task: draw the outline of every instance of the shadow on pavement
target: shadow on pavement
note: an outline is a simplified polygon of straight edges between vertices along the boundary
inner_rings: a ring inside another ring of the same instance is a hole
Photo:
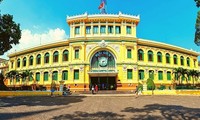
[[[152,105],[147,105],[143,107],[145,108],[140,108],[128,107],[121,111],[122,112],[126,112],[133,113],[134,115],[131,119],[142,119],[160,120],[165,119],[169,120],[178,119],[189,120],[194,119],[196,120],[200,118],[200,108],[189,108],[181,106],[173,105],[168,105],[154,104],[150,104]]]
[[[116,113],[110,112],[102,112],[90,113],[78,111],[77,111],[73,114],[68,114],[57,116],[51,119],[56,119],[60,120],[60,119],[75,120],[81,120],[79,119],[89,120],[93,119],[94,120],[98,119],[99,120],[122,120],[124,116],[125,115],[120,115]]]
[[[10,113],[0,113],[0,119],[2,120],[15,119],[19,118],[23,119],[23,117],[32,116],[30,115],[35,115],[48,112],[54,111],[65,108],[66,107],[61,107],[63,108],[56,108],[45,110],[34,111],[28,112],[24,112]]]
[[[77,97],[56,97],[42,96],[44,97],[40,96],[33,96],[29,97],[25,96],[27,97],[8,97],[0,98],[0,110],[2,106],[3,107],[19,106],[23,105],[30,106],[45,106],[62,105],[67,105],[71,103],[82,102],[84,97],[83,96],[79,97],[75,96]]]

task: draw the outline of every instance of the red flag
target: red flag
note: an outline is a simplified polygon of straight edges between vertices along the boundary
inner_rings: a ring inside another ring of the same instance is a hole
[[[102,2],[98,8],[98,9],[102,9],[104,6],[104,2]]]

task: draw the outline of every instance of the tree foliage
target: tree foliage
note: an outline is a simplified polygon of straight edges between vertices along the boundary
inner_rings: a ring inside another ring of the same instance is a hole
[[[155,84],[152,78],[148,78],[147,81],[147,88],[148,90],[152,90],[152,96],[154,94],[155,86]]]
[[[153,80],[150,78],[148,78],[147,81],[147,89],[150,90],[154,90],[155,89],[155,85]]]
[[[200,12],[199,10],[197,15],[195,29],[196,29],[194,42],[195,42],[196,45],[200,46]]]
[[[4,14],[4,15],[0,17],[0,55],[2,55],[6,52],[12,48],[12,44],[19,44],[19,39],[21,38],[21,34],[20,25],[15,23],[13,20],[13,16],[8,14]]]
[[[2,73],[0,73],[0,90],[8,90],[7,86],[4,84],[4,77]]]
[[[200,46],[200,12],[199,10],[197,15],[195,29],[196,29],[194,41],[197,46]],[[196,5],[199,9],[200,5],[200,0],[194,0],[196,4]]]
[[[196,4],[197,7],[200,7],[200,0],[194,0]]]

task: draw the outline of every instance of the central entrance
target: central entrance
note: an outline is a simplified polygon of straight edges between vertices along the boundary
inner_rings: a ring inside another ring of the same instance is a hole
[[[94,86],[97,85],[98,85],[99,90],[116,90],[116,81],[115,77],[91,77],[91,81],[90,84]]]

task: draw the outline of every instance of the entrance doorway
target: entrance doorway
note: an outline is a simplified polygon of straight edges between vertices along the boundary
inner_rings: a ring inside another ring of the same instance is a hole
[[[91,78],[90,84],[91,88],[93,84],[94,86],[97,85],[98,85],[99,90],[116,90],[116,81],[115,77],[91,77],[90,80]]]

